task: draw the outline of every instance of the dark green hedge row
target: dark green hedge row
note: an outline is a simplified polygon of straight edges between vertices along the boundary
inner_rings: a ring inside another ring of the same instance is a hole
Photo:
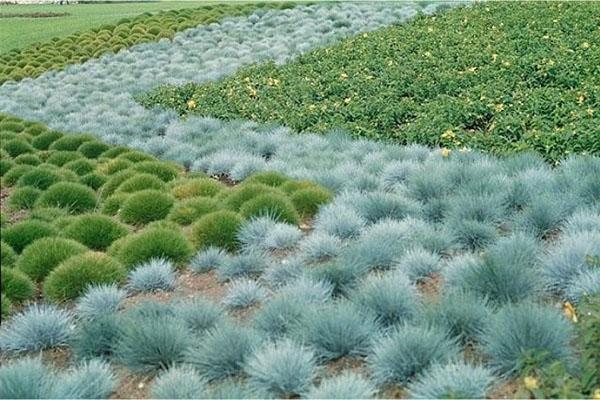
[[[293,3],[249,3],[247,4],[231,4],[209,5],[197,8],[164,11],[156,14],[144,13],[136,17],[123,19],[113,25],[106,25],[87,31],[79,32],[63,38],[54,38],[46,42],[33,44],[22,49],[16,49],[0,55],[0,84],[9,80],[20,80],[26,77],[36,77],[49,70],[58,70],[70,64],[82,63],[92,58],[98,57],[107,52],[117,52],[125,48],[142,43],[156,41],[163,38],[173,38],[176,32],[200,25],[215,22],[225,17],[247,15],[259,8],[284,8],[293,7]]]
[[[192,112],[228,119],[247,118],[262,121],[277,121],[300,131],[323,132],[333,128],[345,129],[355,136],[457,148],[466,146],[501,154],[534,149],[553,162],[570,153],[600,153],[600,33],[598,26],[600,3],[523,2],[517,3],[495,2],[460,8],[431,17],[422,16],[404,25],[394,26],[348,39],[335,46],[311,52],[282,67],[270,64],[249,67],[222,81],[201,86],[163,87],[142,97],[140,101],[147,106],[176,107],[181,114]]]

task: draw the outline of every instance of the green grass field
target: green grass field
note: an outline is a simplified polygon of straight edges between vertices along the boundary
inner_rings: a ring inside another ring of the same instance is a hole
[[[105,3],[101,4],[43,5],[0,5],[0,13],[7,14],[20,13],[70,13],[68,16],[44,18],[0,18],[0,54],[15,48],[21,48],[32,43],[45,41],[54,37],[63,37],[78,31],[90,29],[105,24],[114,23],[123,18],[135,16],[145,12],[196,7],[214,2],[203,0],[193,0],[191,1],[173,1],[151,2],[144,3],[138,2],[109,4]]]

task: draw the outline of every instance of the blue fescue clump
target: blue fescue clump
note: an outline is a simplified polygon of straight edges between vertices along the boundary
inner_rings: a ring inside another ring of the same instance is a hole
[[[454,219],[446,221],[454,240],[463,248],[463,249],[473,251],[486,247],[495,241],[498,236],[498,231],[496,226],[489,222],[485,222],[467,219]]]
[[[362,282],[354,293],[350,294],[351,300],[355,303],[366,313],[374,317],[378,323],[386,327],[402,322],[411,320],[418,313],[419,302],[418,293],[416,287],[410,283],[409,279],[402,273],[398,271],[390,271],[390,272],[378,275],[373,275],[368,277]]]
[[[332,286],[334,296],[338,296],[345,293],[348,293],[355,288],[359,280],[368,273],[368,266],[365,265],[364,261],[354,254],[348,254],[342,259],[337,259],[318,266],[310,270],[310,274],[314,279],[324,281],[328,283]]]
[[[260,342],[260,338],[255,331],[226,322],[218,325],[206,332],[199,341],[186,352],[186,361],[195,367],[202,377],[210,381],[217,380],[229,377],[238,376],[242,371],[244,363],[249,356]]]
[[[325,206],[317,214],[314,226],[316,232],[323,232],[341,239],[346,239],[358,236],[367,222],[354,210],[346,206],[333,203]]]
[[[296,296],[279,293],[271,298],[257,310],[253,320],[253,326],[259,331],[272,338],[279,338],[289,334],[292,329],[298,324],[305,312],[308,302],[303,299]]]
[[[495,380],[492,371],[482,366],[467,364],[463,362],[456,362],[444,365],[442,364],[437,364],[428,369],[414,382],[408,386],[409,398],[422,399],[450,398],[459,399],[479,399],[486,398],[488,392]]]
[[[340,254],[343,247],[342,240],[339,238],[323,232],[316,232],[306,237],[300,242],[299,247],[301,255],[307,262],[318,262],[325,261]]]
[[[228,257],[227,253],[223,250],[216,247],[211,246],[199,251],[190,261],[190,267],[194,272],[199,273],[203,273],[220,267],[224,264]]]
[[[302,235],[301,231],[295,226],[289,224],[278,222],[274,218],[267,216],[262,217],[253,218],[243,224],[237,234],[237,239],[246,251],[264,251],[291,248],[298,242]]]
[[[117,386],[117,380],[107,363],[99,360],[91,360],[75,366],[59,374],[56,378],[56,380],[50,396],[51,398],[76,399],[106,399],[113,393]]]
[[[72,340],[71,345],[73,352],[78,359],[108,358],[113,354],[115,342],[118,340],[121,326],[118,314],[101,314],[96,317],[88,319],[84,319],[79,322]]]
[[[520,373],[526,365],[535,362],[537,367],[542,367],[556,361],[561,361],[569,365],[573,354],[570,345],[574,337],[572,326],[558,311],[548,307],[526,302],[518,304],[505,306],[488,321],[480,337],[483,352],[489,357],[489,364],[504,375],[512,375]]]
[[[573,206],[565,197],[556,193],[543,193],[535,197],[534,201],[527,205],[521,213],[517,217],[516,223],[521,229],[541,238],[546,236],[559,228],[572,210]]]
[[[268,393],[279,398],[286,398],[305,394],[316,376],[317,368],[316,358],[313,351],[288,339],[275,343],[270,343],[254,352],[245,363],[245,370],[249,378],[250,385],[260,392]]]
[[[565,298],[574,303],[578,303],[588,297],[599,296],[600,294],[600,269],[596,268],[589,271],[582,272],[575,277],[565,289]]]
[[[219,266],[217,270],[219,279],[222,281],[226,281],[231,279],[243,277],[254,277],[260,274],[267,266],[267,256],[261,252],[250,252],[248,253],[244,253],[233,256],[227,258],[223,264]]]
[[[170,369],[159,375],[155,381],[151,390],[151,394],[152,398],[161,399],[183,399],[206,398],[207,388],[206,383],[193,368],[186,366],[179,366]]]
[[[167,368],[176,363],[183,361],[184,353],[188,348],[191,342],[190,333],[183,321],[174,317],[168,307],[145,303],[129,311],[122,320],[122,325],[115,352],[120,362],[135,371],[145,372]]]
[[[172,290],[175,285],[176,278],[173,265],[168,259],[152,259],[140,265],[130,272],[127,285],[128,289],[135,292],[144,292],[167,291]]]
[[[48,398],[54,382],[49,369],[42,363],[41,357],[32,358],[26,357],[4,364],[0,368],[0,398],[5,399],[29,399]]]
[[[453,337],[464,344],[477,340],[486,322],[490,317],[492,313],[492,309],[488,306],[486,299],[476,295],[472,292],[459,290],[445,292],[439,300],[433,303],[428,304],[424,311],[423,317],[427,323],[438,326],[446,331]]]
[[[583,232],[587,232],[600,231],[600,211],[595,211],[592,209],[584,209],[586,210],[581,210],[572,214],[565,222],[562,229],[563,233],[567,235]]]
[[[408,250],[392,267],[403,272],[413,282],[419,282],[435,273],[439,272],[441,265],[441,260],[439,255],[435,253],[418,246],[418,247]]]
[[[294,336],[298,338],[315,349],[317,356],[321,359],[329,360],[339,358],[343,356],[358,356],[366,354],[371,341],[377,330],[377,326],[373,318],[363,312],[352,304],[344,301],[335,303],[312,307],[305,310],[304,314],[295,328]]]
[[[374,397],[377,390],[371,381],[353,372],[344,371],[339,375],[331,378],[327,378],[322,380],[318,387],[313,387],[308,393],[307,398],[314,399],[370,399]]]
[[[383,192],[376,192],[368,194],[356,196],[355,207],[359,215],[365,219],[369,223],[374,223],[384,219],[393,219],[400,220],[410,216],[414,217],[418,215],[420,211],[418,202],[405,198],[401,195]]]
[[[295,246],[302,236],[302,231],[298,228],[296,226],[284,223],[277,223],[265,238],[263,245],[266,250],[280,250],[293,248]]]
[[[277,259],[272,259],[260,278],[270,286],[275,288],[283,286],[296,279],[302,275],[305,268],[304,262],[301,258],[293,256],[289,258]]]
[[[122,302],[126,296],[126,292],[122,289],[118,288],[116,284],[108,284],[106,285],[91,285],[87,290],[79,299],[76,306],[76,313],[78,317],[85,319],[92,319],[97,318],[103,315],[115,313],[119,310]]]
[[[240,278],[230,282],[227,291],[222,301],[227,307],[234,308],[243,308],[251,306],[262,301],[266,298],[267,294],[266,290],[255,281],[247,278]]]
[[[66,345],[71,336],[71,315],[66,311],[58,308],[52,305],[43,305],[33,304],[22,312],[12,317],[9,323],[5,324],[0,332],[0,348],[4,351],[22,352],[29,351],[37,351]]]
[[[221,306],[201,297],[198,297],[193,299],[180,301],[174,304],[173,309],[175,315],[178,319],[182,320],[188,329],[194,333],[198,334],[202,334],[207,330],[212,328],[217,324],[222,321],[225,316],[225,311]]]
[[[380,384],[390,383],[401,384],[408,382],[433,364],[446,362],[456,358],[459,352],[459,347],[455,341],[448,338],[445,330],[435,326],[422,326],[404,325],[391,332],[386,336],[378,340],[374,345],[372,352],[368,357],[368,363],[376,382]]]

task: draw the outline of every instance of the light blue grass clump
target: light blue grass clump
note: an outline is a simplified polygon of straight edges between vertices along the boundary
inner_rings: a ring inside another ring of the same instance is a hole
[[[243,399],[264,399],[269,398],[268,394],[256,392],[255,388],[250,387],[246,381],[234,378],[229,378],[213,384],[206,394],[205,398],[218,400],[225,399],[230,399],[234,400]]]
[[[418,202],[406,198],[398,194],[382,192],[372,192],[374,193],[361,194],[355,196],[352,202],[359,215],[365,219],[369,223],[374,223],[381,220],[387,219],[400,220],[409,217],[417,217],[420,212],[420,206]]]
[[[15,315],[3,325],[0,331],[0,350],[10,352],[16,352],[37,351],[62,346],[66,346],[72,334],[72,319],[70,313],[53,305],[37,304],[33,304],[20,313]]]
[[[264,242],[264,247],[268,250],[281,250],[293,248],[302,237],[302,231],[298,227],[284,223],[277,223],[267,235]]]
[[[489,358],[488,364],[502,374],[507,376],[519,374],[525,366],[535,362],[537,367],[542,367],[556,361],[561,361],[570,366],[573,355],[571,344],[574,337],[572,325],[558,310],[533,303],[526,302],[518,304],[505,306],[489,320],[480,336],[483,351]]]
[[[82,296],[78,299],[76,307],[76,313],[78,317],[85,319],[92,319],[97,318],[103,315],[112,314],[116,312],[120,309],[122,302],[126,296],[126,291],[120,288],[115,284],[107,284],[105,285],[91,285]]]
[[[307,304],[321,304],[326,302],[331,299],[333,288],[331,284],[325,281],[315,279],[309,276],[302,275],[281,288],[278,292],[278,295],[296,298],[301,300]]]
[[[172,262],[166,259],[153,259],[136,267],[130,273],[128,279],[127,288],[134,292],[145,292],[168,291],[174,289],[176,280],[174,269]]]
[[[343,301],[335,303],[306,308],[298,324],[294,326],[292,336],[312,347],[320,359],[327,360],[337,359],[343,356],[360,356],[366,354],[371,342],[377,331],[377,326],[374,319],[349,302]]]
[[[393,264],[393,268],[407,275],[412,282],[419,282],[428,277],[440,271],[441,267],[441,259],[439,255],[433,252],[426,250],[419,246],[408,250]]]
[[[84,362],[58,374],[50,396],[51,398],[64,399],[103,399],[108,398],[113,393],[117,386],[117,379],[106,362],[97,359]]]
[[[281,287],[300,277],[303,273],[305,268],[304,262],[301,258],[292,256],[292,257],[279,260],[273,259],[260,278],[271,287],[276,288]]]
[[[355,211],[347,206],[334,203],[331,203],[321,208],[315,219],[314,228],[316,232],[321,232],[343,239],[348,239],[358,236],[367,222]]]
[[[264,252],[252,251],[247,253],[243,253],[233,256],[228,257],[217,269],[218,277],[221,281],[225,281],[237,278],[246,277],[250,277],[248,278],[259,276],[267,267],[269,258]]]
[[[471,219],[459,219],[449,218],[446,222],[446,226],[450,232],[454,241],[463,249],[469,251],[474,251],[479,250],[488,246],[496,241],[498,237],[498,229],[494,223],[483,221],[479,221]]]
[[[587,297],[600,296],[600,269],[596,268],[589,271],[583,272],[575,277],[565,289],[565,297],[570,301],[577,304]]]
[[[299,244],[299,252],[301,257],[309,263],[316,262],[326,261],[339,255],[343,248],[343,242],[339,237],[321,232],[315,232],[303,238]]]
[[[209,300],[197,296],[196,298],[183,300],[173,304],[173,310],[175,317],[182,321],[189,330],[197,334],[202,334],[209,329],[222,322],[225,317],[225,310],[219,305]]]
[[[419,311],[420,302],[418,293],[416,288],[403,273],[396,271],[391,271],[383,274],[373,275],[366,278],[359,286],[356,291],[350,294],[351,301],[358,305],[366,314],[373,316],[378,323],[385,327],[387,327],[413,319]]]
[[[0,398],[5,399],[29,399],[48,398],[50,394],[54,381],[50,370],[44,365],[40,356],[36,357],[26,357],[3,364],[0,368]]]
[[[308,393],[307,398],[314,399],[372,399],[377,391],[374,385],[367,379],[353,372],[345,371],[340,374],[331,378],[323,379],[318,387],[313,387]]]
[[[189,364],[193,365],[202,377],[209,381],[212,381],[240,375],[242,372],[244,364],[256,347],[260,345],[261,339],[259,335],[254,330],[236,325],[232,323],[225,322],[216,326],[205,333],[202,337],[200,341],[195,343],[186,353],[185,359]]]
[[[80,320],[70,343],[73,352],[77,359],[86,360],[97,358],[108,358],[113,354],[115,342],[118,340],[120,331],[120,314],[102,314],[93,318]]]
[[[414,382],[408,386],[409,398],[420,399],[436,399],[444,398],[477,399],[486,398],[488,392],[495,381],[494,375],[490,369],[477,365],[471,365],[460,361],[447,364],[436,364],[428,369]]]
[[[229,283],[227,291],[222,301],[227,307],[234,308],[245,308],[261,302],[267,297],[267,291],[254,280],[246,278],[240,278],[233,280]]]
[[[543,261],[541,271],[544,282],[547,289],[555,293],[561,294],[568,288],[572,281],[582,274],[589,271],[594,268],[594,257],[600,257],[600,232],[594,231],[584,231],[561,237],[559,241],[549,252]]]
[[[586,209],[574,213],[566,220],[563,226],[563,234],[568,235],[574,234],[582,232],[587,232],[600,231],[600,212],[596,212],[591,209]]]
[[[458,356],[460,349],[456,342],[448,337],[445,330],[432,326],[425,326],[403,325],[377,341],[367,359],[374,380],[380,385],[386,383],[403,384],[411,380],[435,363],[444,363],[454,359]]]
[[[207,384],[194,369],[188,366],[177,366],[166,371],[160,374],[155,381],[151,390],[151,394],[152,398],[161,399],[183,399],[206,398],[207,388]]]
[[[244,223],[240,229],[237,235],[238,240],[246,251],[262,251],[282,249],[287,249],[292,247],[300,240],[302,233],[298,228],[293,225],[277,222],[274,218],[267,216],[252,219]]]
[[[538,237],[542,238],[556,230],[560,227],[572,211],[574,204],[564,194],[558,193],[543,193],[536,196],[534,200],[524,208],[522,212],[516,216],[516,224],[523,230],[529,232]]]
[[[418,165],[415,161],[407,160],[397,161],[389,163],[385,166],[381,174],[384,189],[392,191],[403,186],[409,176],[413,174],[417,169]]]
[[[350,254],[346,254],[343,258],[339,258],[311,269],[309,273],[314,279],[324,281],[331,285],[333,289],[333,295],[337,296],[348,293],[354,289],[357,285],[358,281],[368,273],[368,267],[356,252]]]
[[[196,254],[190,261],[190,267],[194,272],[199,273],[204,273],[214,269],[217,269],[224,264],[228,257],[227,253],[223,250],[216,247],[211,246],[196,253]]]
[[[246,361],[244,369],[249,378],[250,385],[260,392],[268,393],[279,398],[288,398],[292,396],[302,395],[306,393],[316,376],[317,370],[317,363],[315,354],[312,350],[287,339],[282,341],[268,344],[256,350]]]

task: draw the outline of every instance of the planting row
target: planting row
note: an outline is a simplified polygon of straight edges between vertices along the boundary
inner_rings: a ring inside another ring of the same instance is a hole
[[[141,103],[149,107],[160,106],[174,109],[180,114],[193,113],[227,119],[251,119],[264,122],[276,121],[299,131],[325,132],[334,129],[344,129],[354,136],[455,148],[470,147],[503,154],[526,150],[537,150],[548,160],[557,161],[571,153],[600,153],[600,87],[595,77],[594,60],[600,60],[600,48],[591,38],[597,35],[597,25],[591,16],[600,14],[599,4],[589,3],[583,6],[565,3],[512,5],[497,3],[460,8],[432,17],[422,16],[408,23],[353,37],[331,47],[314,50],[285,65],[268,63],[243,69],[231,77],[215,83],[162,87],[140,97]]]
[[[109,142],[129,145],[133,137],[143,143],[149,138],[160,137],[177,116],[175,112],[157,112],[147,110],[135,102],[131,95],[141,94],[161,84],[179,84],[191,81],[198,82],[215,79],[232,74],[241,66],[260,61],[271,60],[281,63],[305,51],[328,44],[345,37],[412,18],[420,10],[431,12],[441,5],[437,3],[424,7],[408,4],[373,3],[369,4],[322,4],[296,7],[284,10],[259,10],[246,17],[230,18],[176,34],[172,41],[164,40],[157,43],[146,43],[76,65],[68,66],[65,70],[46,74],[35,79],[4,83],[0,88],[0,110],[28,119],[47,123],[51,128],[69,132],[91,132]]]
[[[96,58],[107,52],[117,53],[121,50],[137,44],[157,41],[161,39],[172,39],[176,33],[199,25],[210,24],[228,16],[248,15],[259,8],[264,9],[275,8],[279,9],[292,7],[293,3],[268,3],[264,4],[210,5],[198,8],[166,11],[155,14],[146,13],[130,19],[125,18],[113,25],[105,25],[94,29],[73,34],[63,38],[55,38],[46,42],[34,44],[21,49],[15,49],[0,56],[0,84],[9,80],[17,81],[27,77],[34,78],[50,70],[59,70],[70,64],[82,63],[92,58]]]
[[[5,207],[2,216],[2,294],[6,301],[20,302],[31,299],[35,292],[33,282],[43,284],[44,295],[50,300],[59,301],[77,298],[90,283],[124,282],[127,271],[153,259],[169,258],[177,267],[185,265],[195,250],[215,246],[232,252],[239,248],[238,234],[245,221],[268,216],[280,233],[269,242],[276,249],[285,236],[297,241],[302,233],[296,226],[315,215],[320,205],[332,199],[329,191],[311,182],[292,180],[275,173],[254,174],[239,185],[231,187],[201,173],[190,174],[174,164],[159,161],[149,155],[122,147],[108,146],[87,135],[65,135],[42,126],[3,116],[0,125],[2,141],[1,173]]]

